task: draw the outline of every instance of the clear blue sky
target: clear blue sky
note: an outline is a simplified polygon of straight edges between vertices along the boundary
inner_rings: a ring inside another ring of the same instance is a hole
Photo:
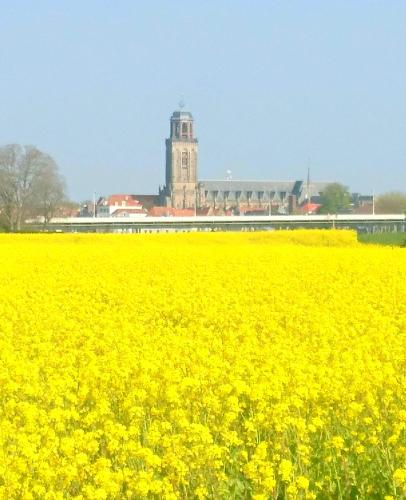
[[[206,1],[66,0],[0,0],[0,144],[12,143],[33,144],[54,157],[66,178],[70,196],[77,200],[90,198],[93,192],[107,194],[115,192],[154,193],[164,181],[165,140],[169,131],[169,118],[183,93],[187,108],[194,115],[200,148],[199,179],[224,178],[230,168],[234,178],[283,180],[305,178],[309,163],[313,180],[336,180],[364,193],[406,190],[406,1],[329,0],[265,1],[217,0]]]

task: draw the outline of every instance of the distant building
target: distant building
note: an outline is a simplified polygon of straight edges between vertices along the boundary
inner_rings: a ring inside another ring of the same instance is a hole
[[[362,195],[358,193],[351,193],[351,212],[359,214],[372,214],[374,210],[374,195]]]
[[[198,142],[194,135],[193,117],[190,112],[180,111],[175,111],[170,120],[170,136],[166,141],[166,184],[164,188],[160,193],[160,200],[162,205],[177,208],[194,208],[198,205],[197,194],[197,170]]]
[[[173,113],[170,120],[170,136],[166,141],[166,183],[164,188],[160,190],[158,199],[161,206],[170,207],[176,209],[194,209],[198,210],[211,209],[212,213],[224,214],[229,213],[241,214],[248,213],[292,213],[298,205],[310,200],[311,196],[318,196],[328,183],[306,183],[300,180],[282,181],[248,181],[228,179],[214,180],[198,180],[198,141],[194,135],[194,123],[192,113],[181,110]]]
[[[252,181],[230,180],[210,180],[198,182],[198,196],[202,206],[209,206],[223,210],[231,209],[236,213],[257,212],[285,214],[294,212],[296,208],[307,200],[324,189],[327,183],[313,182],[307,187],[303,181]]]
[[[97,206],[97,216],[127,217],[143,215],[156,216],[224,215],[308,214],[315,214],[321,206],[321,195],[330,182],[310,182],[309,174],[307,180],[233,180],[229,170],[226,179],[198,180],[198,141],[195,135],[194,119],[191,113],[182,109],[173,112],[170,121],[169,137],[166,141],[165,187],[159,189],[158,195],[129,195],[121,194],[99,199]],[[373,213],[373,197],[352,194],[350,211],[362,213]],[[83,211],[90,210],[90,207],[85,207]]]
[[[178,208],[162,206],[154,206],[148,210],[148,216],[159,217],[174,217],[195,216],[195,208]]]
[[[90,203],[85,202],[79,209],[78,214],[79,217],[93,217],[93,208],[90,204]]]
[[[142,194],[134,194],[133,197],[140,202],[146,211],[150,210],[152,207],[161,205],[160,204],[160,200],[158,195]]]
[[[96,212],[97,217],[133,217],[146,216],[146,211],[140,201],[134,195],[124,194],[115,194],[108,197],[102,197],[97,201]]]

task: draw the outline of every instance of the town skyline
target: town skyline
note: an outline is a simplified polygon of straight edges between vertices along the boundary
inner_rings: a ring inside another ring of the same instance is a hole
[[[39,1],[34,12],[26,1],[17,3],[5,0],[2,5],[0,41],[4,77],[0,81],[0,143],[33,144],[53,157],[67,181],[70,198],[78,201],[91,197],[94,191],[100,194],[124,192],[154,192],[164,183],[165,140],[168,136],[168,120],[182,94],[196,121],[196,136],[199,140],[200,174],[207,179],[225,178],[229,169],[234,179],[305,179],[309,165],[313,179],[342,182],[355,192],[375,193],[406,189],[406,103],[403,95],[406,84],[406,74],[402,62],[406,57],[406,35],[403,28],[406,4],[394,1],[382,3],[364,1],[354,4],[314,1],[285,5],[259,1],[251,5],[242,1],[197,5],[183,2],[137,5],[125,0],[118,6],[92,1],[83,4],[76,1],[57,5],[49,0]]]

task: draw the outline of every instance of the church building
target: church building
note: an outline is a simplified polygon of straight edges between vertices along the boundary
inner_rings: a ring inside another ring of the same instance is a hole
[[[181,109],[172,114],[170,121],[170,134],[166,142],[166,183],[164,188],[160,190],[158,198],[160,205],[176,209],[192,209],[201,213],[233,213],[237,214],[252,213],[278,213],[282,214],[294,212],[297,206],[320,195],[327,183],[292,180],[284,181],[236,180],[232,179],[229,173],[225,179],[213,180],[198,180],[198,141],[195,136],[193,115],[189,112]]]

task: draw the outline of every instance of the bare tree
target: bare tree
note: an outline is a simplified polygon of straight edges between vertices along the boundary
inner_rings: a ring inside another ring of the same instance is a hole
[[[53,159],[47,156],[47,161],[44,161],[40,174],[36,179],[33,186],[33,209],[36,215],[42,216],[44,226],[47,225],[54,215],[56,211],[65,200],[65,184],[64,180],[58,171],[57,166]]]
[[[16,195],[15,197],[16,172],[15,166],[17,162],[18,149],[13,145],[7,146],[0,149],[0,208],[3,220],[6,227],[12,230],[14,229],[15,203]]]
[[[12,144],[0,148],[0,209],[10,231],[20,230],[25,219],[29,216],[42,211],[45,220],[49,215],[58,198],[63,196],[63,183],[58,173],[56,164],[51,157],[32,146],[23,146]]]

